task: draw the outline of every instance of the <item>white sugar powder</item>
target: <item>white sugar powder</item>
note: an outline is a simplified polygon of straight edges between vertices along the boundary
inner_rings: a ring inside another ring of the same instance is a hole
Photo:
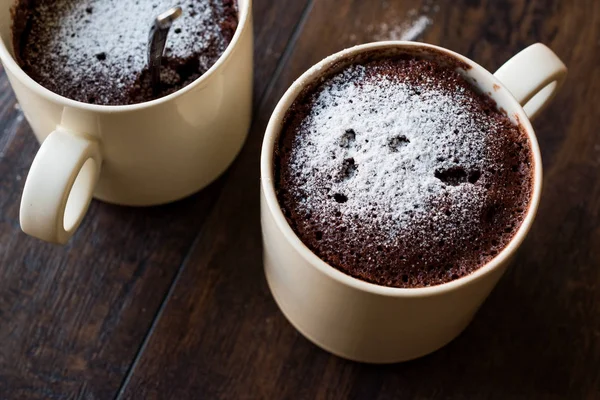
[[[290,162],[291,169],[299,177],[297,189],[303,199],[298,207],[316,217],[340,212],[343,220],[357,220],[365,224],[377,224],[393,238],[408,224],[427,213],[433,199],[445,196],[456,212],[478,209],[485,192],[483,187],[465,182],[452,187],[436,177],[436,171],[460,167],[467,171],[481,171],[484,167],[486,137],[490,121],[479,114],[468,112],[468,105],[476,101],[461,86],[452,92],[439,89],[434,82],[416,86],[387,76],[365,76],[365,66],[350,66],[325,83],[318,93],[310,113],[305,119],[297,136]]]
[[[390,31],[390,40],[402,40],[411,41],[415,40],[424,33],[425,29],[431,24],[431,19],[424,15],[420,16],[409,24],[404,26],[399,30],[395,29]]]
[[[419,38],[424,33],[426,29],[433,21],[426,15],[421,15],[417,17],[411,17],[409,21],[398,24],[384,22],[378,25],[371,25],[365,30],[372,35],[373,40],[381,41],[388,40],[398,40],[413,41]]]

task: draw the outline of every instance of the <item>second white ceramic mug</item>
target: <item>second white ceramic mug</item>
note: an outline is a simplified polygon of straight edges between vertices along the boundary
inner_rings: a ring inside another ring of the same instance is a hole
[[[542,180],[542,164],[537,140],[530,122],[552,98],[566,75],[566,67],[552,51],[542,44],[532,45],[512,58],[494,74],[465,57],[446,49],[427,44],[411,42],[378,42],[355,47],[330,56],[314,66],[299,78],[284,95],[275,109],[267,128],[261,155],[261,217],[264,247],[264,264],[267,281],[276,302],[289,321],[307,338],[329,352],[352,360],[375,363],[388,363],[408,360],[425,355],[445,345],[463,331],[502,275],[530,228],[539,204]],[[308,249],[291,229],[278,203],[273,180],[274,152],[286,112],[302,90],[328,70],[359,54],[386,51],[417,53],[425,55],[449,57],[465,67],[458,71],[481,91],[490,95],[515,123],[519,123],[529,137],[534,161],[534,182],[531,203],[525,219],[512,241],[493,260],[470,275],[439,286],[412,289],[385,287],[359,280],[343,273],[324,262]]]
[[[231,43],[215,64],[204,75],[188,86],[168,96],[141,104],[121,106],[103,106],[87,104],[68,99],[51,92],[34,81],[18,66],[13,57],[10,9],[15,0],[0,0],[0,58],[26,118],[42,145],[32,165],[25,184],[20,211],[21,228],[28,234],[50,242],[65,243],[73,234],[83,218],[93,196],[101,200],[124,205],[143,206],[167,203],[187,196],[203,188],[219,176],[232,162],[244,143],[251,122],[253,58],[252,0],[238,0],[239,24]]]

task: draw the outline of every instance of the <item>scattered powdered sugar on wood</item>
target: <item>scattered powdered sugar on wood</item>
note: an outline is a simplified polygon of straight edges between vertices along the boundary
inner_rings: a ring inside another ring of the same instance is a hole
[[[38,15],[37,22],[31,29],[39,32],[31,36],[46,38],[43,53],[50,58],[49,62],[59,65],[74,83],[83,82],[98,75],[104,76],[113,81],[116,87],[124,88],[131,84],[147,65],[147,47],[149,32],[155,18],[159,14],[177,5],[182,7],[184,15],[174,22],[169,35],[165,54],[170,57],[183,59],[195,53],[200,53],[209,46],[218,46],[223,52],[228,44],[220,34],[219,21],[214,15],[213,7],[223,7],[216,1],[212,8],[209,0],[89,0],[85,1],[65,0],[41,2],[36,11]],[[199,58],[200,65],[207,69],[210,65],[202,66],[209,61]],[[34,58],[36,49],[31,50]],[[44,71],[50,73],[52,68]]]
[[[426,15],[420,15],[416,19],[397,25],[385,22],[375,26],[370,26],[367,28],[367,32],[372,32],[373,39],[378,41],[389,40],[398,40],[413,41],[419,38],[423,34],[425,30],[433,21]]]
[[[439,6],[426,4],[420,10],[414,9],[409,10],[405,15],[400,15],[393,9],[387,11],[388,19],[378,24],[367,26],[365,30],[368,36],[377,41],[390,40],[398,40],[413,41],[419,38],[432,23],[433,21],[431,16],[439,10]]]
[[[303,121],[294,142],[289,166],[297,181],[295,188],[300,210],[318,219],[325,219],[334,214],[356,227],[362,224],[376,224],[392,239],[402,232],[407,225],[432,215],[430,210],[440,198],[451,205],[455,214],[472,212],[482,206],[486,190],[480,185],[475,185],[485,167],[486,138],[493,122],[478,113],[469,112],[469,105],[477,101],[465,93],[465,87],[458,87],[452,92],[442,90],[434,79],[418,86],[389,76],[367,75],[363,65],[354,65],[347,68],[324,83],[314,98],[314,103],[309,114]]]
[[[390,31],[390,39],[395,40],[401,40],[412,41],[416,39],[423,34],[426,28],[431,24],[431,19],[427,16],[424,15],[420,16],[408,26],[404,26],[400,31],[394,30]]]

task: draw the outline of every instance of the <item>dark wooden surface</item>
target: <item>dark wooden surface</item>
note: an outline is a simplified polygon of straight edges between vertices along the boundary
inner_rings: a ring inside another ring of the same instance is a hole
[[[280,399],[515,398],[598,399],[600,394],[600,4],[594,0],[503,1],[331,0],[255,0],[255,118],[248,142],[238,160],[222,178],[197,195],[169,206],[139,209],[112,206],[95,201],[76,237],[65,248],[45,244],[21,234],[18,219],[19,198],[27,172],[38,146],[16,103],[3,73],[0,80],[0,399]],[[269,293],[263,276],[259,219],[259,152],[264,129],[277,100],[296,77],[321,58],[353,44],[390,38],[423,40],[463,53],[493,71],[513,54],[539,40],[554,49],[570,69],[567,82],[554,102],[534,123],[544,157],[544,191],[538,218],[517,259],[467,330],[447,347],[422,359],[398,365],[374,366],[348,362],[321,351],[298,334],[280,314]]]

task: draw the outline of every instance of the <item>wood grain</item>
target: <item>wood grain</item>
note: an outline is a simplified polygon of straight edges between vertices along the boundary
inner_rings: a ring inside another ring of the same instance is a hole
[[[598,2],[536,1],[383,1],[373,2],[316,0],[301,30],[296,45],[257,115],[249,142],[233,168],[217,203],[206,222],[122,394],[122,399],[251,398],[277,399],[520,398],[599,398],[600,392],[600,230],[597,219],[600,208],[600,147],[598,109],[600,86],[598,45],[600,10]],[[306,341],[288,324],[271,299],[262,272],[258,201],[259,180],[258,163],[262,133],[276,101],[299,74],[320,59],[353,43],[410,36],[466,54],[492,71],[528,44],[540,41],[552,47],[570,68],[569,80],[550,108],[535,123],[546,163],[545,190],[537,223],[515,263],[466,332],[445,348],[420,360],[391,366],[371,366],[349,362],[327,354]],[[419,35],[421,25],[427,25],[424,35]]]
[[[200,193],[187,199],[164,207],[144,208],[125,208],[94,202],[76,237],[65,247],[49,245],[27,237],[19,230],[18,215],[20,197],[27,172],[38,146],[21,112],[15,108],[15,100],[3,72],[0,81],[0,322],[0,399],[72,399],[109,399],[116,395],[161,304],[189,249],[218,197],[227,175]],[[255,99],[260,100],[304,6],[303,2],[288,4],[257,0],[254,5],[256,45],[256,62]]]

